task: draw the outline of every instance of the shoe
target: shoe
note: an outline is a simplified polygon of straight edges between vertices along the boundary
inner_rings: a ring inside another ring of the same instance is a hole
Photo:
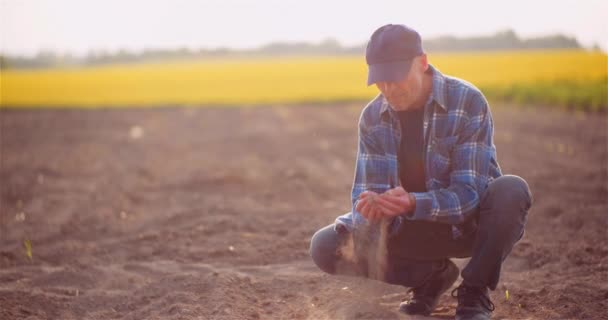
[[[489,298],[488,289],[485,287],[477,287],[469,286],[462,284],[453,290],[451,294],[454,297],[458,299],[458,305],[456,311],[456,320],[483,320],[490,319],[492,312],[496,308]]]
[[[446,266],[430,278],[426,283],[419,287],[412,288],[413,296],[409,301],[401,303],[399,307],[400,311],[410,315],[423,315],[428,316],[435,308],[442,293],[443,293],[449,289],[457,279],[459,275],[459,269],[451,260],[447,259]]]

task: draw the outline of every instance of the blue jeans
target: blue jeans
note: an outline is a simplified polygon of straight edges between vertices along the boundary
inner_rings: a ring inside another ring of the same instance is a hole
[[[493,290],[497,287],[502,264],[518,240],[523,236],[528,211],[532,203],[532,198],[527,182],[521,178],[513,175],[504,175],[493,180],[481,198],[479,209],[475,215],[465,223],[465,233],[460,239],[453,239],[450,225],[432,222],[404,220],[398,231],[387,239],[387,268],[384,280],[389,283],[411,287],[417,287],[423,284],[434,275],[436,270],[443,268],[447,258],[471,258],[461,273],[464,283],[474,286],[485,286]],[[354,263],[342,257],[339,250],[350,235],[345,228],[335,230],[332,224],[317,231],[311,239],[310,252],[312,259],[320,269],[330,274],[344,274],[367,277],[367,271],[358,265],[347,266]]]

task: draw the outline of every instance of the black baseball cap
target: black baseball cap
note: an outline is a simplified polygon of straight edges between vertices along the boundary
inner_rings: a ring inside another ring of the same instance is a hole
[[[413,29],[404,25],[387,24],[376,30],[372,35],[366,47],[366,60],[369,70],[367,84],[370,85],[380,81],[395,82],[402,80],[408,74],[414,58],[423,54],[420,34]]]

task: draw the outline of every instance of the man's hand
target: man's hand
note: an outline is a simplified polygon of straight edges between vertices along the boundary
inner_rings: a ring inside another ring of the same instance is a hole
[[[388,216],[396,216],[408,213],[414,210],[415,206],[415,198],[400,186],[399,187],[393,188],[378,196],[376,203],[380,208],[383,213]]]
[[[357,204],[356,209],[359,213],[369,221],[373,221],[381,219],[383,215],[382,211],[378,207],[375,203],[379,196],[376,192],[370,191],[365,191],[359,195],[359,200]]]
[[[415,207],[415,198],[401,187],[397,187],[392,189],[391,189],[382,194],[378,194],[372,191],[364,191],[359,197],[359,202],[357,203],[356,210],[360,212],[362,216],[371,221],[378,220],[385,216],[392,217],[408,213],[413,211]]]

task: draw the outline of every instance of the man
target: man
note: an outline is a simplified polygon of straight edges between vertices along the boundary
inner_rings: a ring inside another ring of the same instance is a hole
[[[363,239],[377,239],[381,224],[386,226],[386,269],[383,281],[412,288],[413,297],[398,308],[404,313],[428,315],[434,310],[441,295],[450,288],[458,278],[459,269],[449,258],[471,258],[461,274],[463,281],[451,294],[459,300],[455,319],[489,319],[494,308],[487,289],[496,290],[502,264],[514,245],[523,235],[528,212],[532,201],[527,183],[521,177],[501,174],[493,141],[493,121],[487,101],[479,90],[465,81],[444,75],[428,63],[419,34],[408,26],[388,24],[373,32],[366,50],[366,60],[369,68],[368,85],[375,84],[381,93],[363,109],[359,122],[359,145],[352,194],[352,211],[336,219],[335,223],[317,231],[311,241],[311,256],[320,269],[331,274],[344,273],[342,266],[350,262],[340,253],[346,238],[364,230],[365,236],[354,237],[355,245]],[[359,268],[358,275],[370,277],[369,271]]]

